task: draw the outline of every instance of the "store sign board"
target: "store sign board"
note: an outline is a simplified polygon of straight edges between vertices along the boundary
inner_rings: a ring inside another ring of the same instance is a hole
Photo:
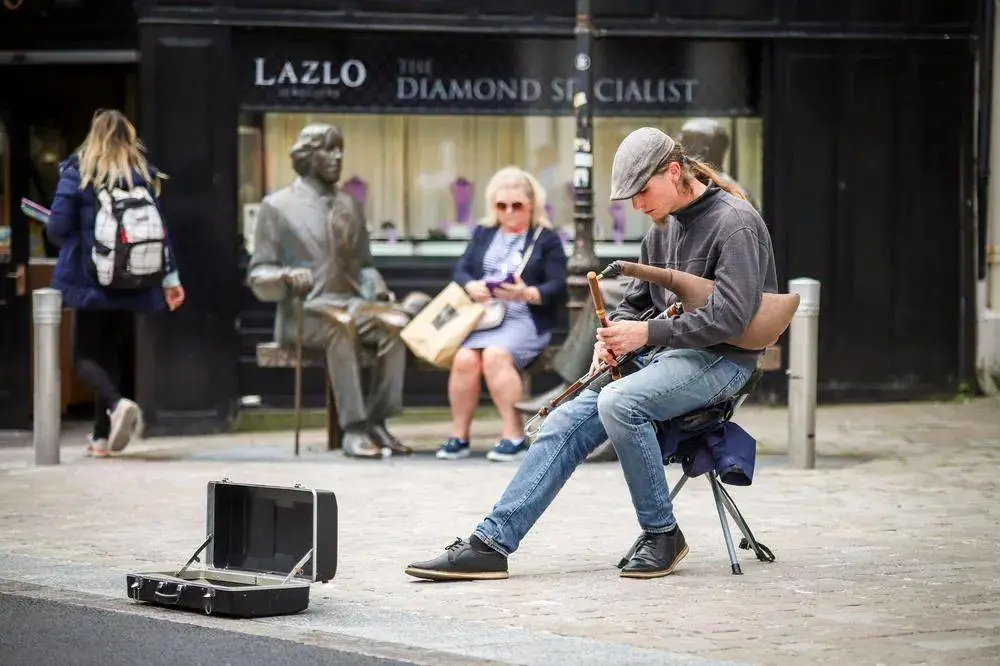
[[[737,115],[756,114],[756,56],[746,42],[696,42],[680,40],[598,40],[590,60],[574,51],[574,40],[531,38],[485,38],[480,36],[446,35],[411,37],[367,33],[341,34],[318,43],[301,39],[268,41],[258,33],[244,40],[238,38],[241,104],[257,108],[326,108],[359,111],[387,111],[527,114],[532,113],[572,114],[572,99],[577,90],[576,69],[592,68],[591,103],[600,115],[623,115],[689,113]]]

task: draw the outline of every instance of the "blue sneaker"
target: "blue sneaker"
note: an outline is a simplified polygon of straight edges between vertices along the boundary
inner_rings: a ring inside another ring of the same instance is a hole
[[[524,456],[528,449],[528,445],[523,438],[517,444],[508,439],[500,439],[493,449],[488,452],[486,457],[490,460],[501,462],[508,462],[517,460]]]
[[[442,459],[455,460],[465,458],[470,455],[470,442],[454,437],[450,437],[439,449],[436,454],[437,459]]]

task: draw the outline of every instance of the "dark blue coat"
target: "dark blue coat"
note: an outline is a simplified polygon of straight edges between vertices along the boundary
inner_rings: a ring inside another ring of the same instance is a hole
[[[165,305],[162,287],[142,290],[112,290],[103,288],[92,279],[85,264],[93,247],[97,200],[94,188],[90,185],[81,191],[78,157],[74,154],[59,165],[60,177],[52,205],[46,233],[51,242],[60,248],[51,286],[61,292],[64,306],[76,310],[125,310],[140,313],[156,312],[163,309]],[[168,275],[163,284],[179,285],[179,280],[173,258],[174,254],[168,238]],[[139,172],[133,172],[134,184],[147,184]],[[156,179],[156,170],[150,167],[151,176]],[[150,191],[156,193],[151,185]]]
[[[726,415],[731,415],[736,399],[734,398],[696,411],[691,414],[704,415],[700,426],[689,429],[685,423],[687,415],[657,425],[657,436],[665,462],[679,462],[687,476],[692,478],[713,470],[717,473],[721,481],[730,485],[751,486],[755,464],[756,440],[738,425],[728,420]]]
[[[560,308],[565,302],[568,294],[566,285],[567,271],[567,258],[560,239],[552,229],[543,228],[538,237],[536,246],[520,276],[526,285],[538,288],[542,301],[536,305],[528,305],[537,333],[542,334],[549,332],[557,323]],[[473,235],[453,271],[453,280],[462,286],[473,280],[481,280],[484,274],[483,259],[499,227],[476,226]],[[528,235],[528,241],[534,234],[533,228]]]

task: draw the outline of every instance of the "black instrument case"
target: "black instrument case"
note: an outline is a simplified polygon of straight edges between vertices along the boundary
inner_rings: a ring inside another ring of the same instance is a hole
[[[298,484],[293,487],[237,484],[224,480],[209,482],[207,489],[207,537],[184,566],[175,572],[143,572],[126,574],[126,592],[129,599],[164,606],[237,617],[259,617],[297,613],[308,607],[311,584],[316,581],[327,582],[335,576],[337,567],[337,502],[334,492],[305,488]],[[196,562],[205,550],[205,566],[190,568]]]

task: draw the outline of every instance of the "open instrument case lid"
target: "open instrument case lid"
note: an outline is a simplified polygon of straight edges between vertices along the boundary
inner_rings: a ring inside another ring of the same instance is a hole
[[[293,573],[294,580],[327,582],[335,576],[337,567],[336,499],[332,492],[312,489],[296,484],[292,488],[273,486],[231,483],[228,479],[208,482],[206,540],[187,564],[194,562],[202,549],[206,550],[205,567],[214,570],[264,574],[283,577]]]

